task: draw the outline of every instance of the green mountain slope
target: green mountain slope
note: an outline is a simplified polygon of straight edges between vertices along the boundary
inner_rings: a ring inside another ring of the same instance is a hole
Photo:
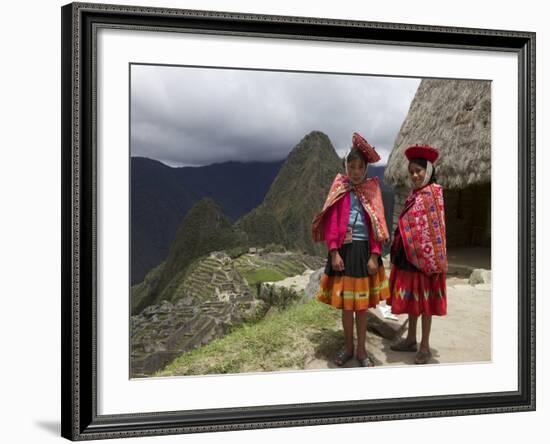
[[[323,255],[325,251],[324,245],[314,243],[311,238],[311,223],[315,214],[321,209],[334,176],[341,170],[341,161],[334,149],[330,140],[323,132],[313,131],[305,137],[291,151],[270,188],[262,204],[236,222],[236,227],[247,234],[249,245],[260,246],[272,243],[279,243],[290,249],[301,251],[311,254]]]
[[[133,314],[138,313],[146,307],[164,300],[172,300],[173,293],[180,285],[185,276],[186,269],[194,260],[210,252],[232,248],[244,243],[243,235],[235,230],[231,223],[224,215],[220,207],[211,199],[205,198],[193,206],[180,224],[168,255],[162,266],[155,270],[156,277],[146,276],[146,281],[149,280],[147,291],[139,292],[139,300],[133,301]],[[144,289],[137,286],[133,288]]]

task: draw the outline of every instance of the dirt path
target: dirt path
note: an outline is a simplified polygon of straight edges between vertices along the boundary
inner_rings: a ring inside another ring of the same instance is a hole
[[[430,341],[433,357],[430,363],[454,363],[491,361],[491,297],[490,284],[469,285],[466,279],[449,278],[447,282],[448,315],[443,317],[433,317]],[[367,336],[367,347],[377,365],[403,365],[414,364],[415,353],[405,352],[395,352],[390,349],[390,341],[368,331]],[[324,369],[338,367],[324,357],[315,357],[306,364],[306,369]],[[357,361],[353,358],[344,367],[358,367]],[[420,322],[419,320],[417,341],[420,341]]]

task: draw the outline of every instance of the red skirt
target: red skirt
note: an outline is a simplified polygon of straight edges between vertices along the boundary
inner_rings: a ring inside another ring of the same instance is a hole
[[[408,314],[416,316],[423,315],[433,315],[442,316],[447,314],[446,281],[446,273],[435,274],[430,277],[418,271],[409,271],[397,268],[395,265],[392,265],[389,282],[390,296],[386,303],[391,306],[392,313],[397,314]]]

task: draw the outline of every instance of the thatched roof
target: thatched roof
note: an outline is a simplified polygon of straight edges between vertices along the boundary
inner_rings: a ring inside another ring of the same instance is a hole
[[[425,79],[421,82],[397,137],[385,171],[385,182],[397,186],[409,186],[407,161],[403,151],[409,146],[417,143],[430,145],[439,149],[441,155],[435,164],[438,183],[447,188],[463,188],[469,185],[487,183],[491,181],[491,85],[489,81],[455,80]]]

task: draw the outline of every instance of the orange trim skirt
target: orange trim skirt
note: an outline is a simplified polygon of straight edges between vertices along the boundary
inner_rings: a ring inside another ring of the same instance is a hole
[[[325,273],[322,276],[319,290],[316,297],[318,301],[328,304],[338,309],[359,311],[378,306],[381,301],[389,298],[389,287],[384,268],[382,265],[374,276],[360,277],[353,277],[342,275],[336,275],[330,276]]]

